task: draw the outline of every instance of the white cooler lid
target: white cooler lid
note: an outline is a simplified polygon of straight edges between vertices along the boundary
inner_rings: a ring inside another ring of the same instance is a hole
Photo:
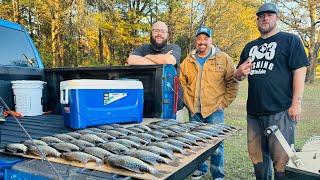
[[[64,81],[60,82],[60,90],[67,89],[143,89],[143,85],[141,81],[135,80],[106,80],[88,79],[75,79],[77,80],[72,80]]]

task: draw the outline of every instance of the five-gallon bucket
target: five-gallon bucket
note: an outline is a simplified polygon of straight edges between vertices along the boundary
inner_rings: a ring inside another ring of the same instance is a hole
[[[14,95],[15,109],[16,111],[21,113],[24,116],[34,116],[41,115],[43,114],[42,103],[42,91],[43,87],[46,83],[46,82],[34,80],[19,80],[17,81],[12,81],[12,87]]]

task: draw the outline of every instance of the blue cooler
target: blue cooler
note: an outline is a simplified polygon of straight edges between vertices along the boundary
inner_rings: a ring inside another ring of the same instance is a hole
[[[105,124],[122,123],[137,123],[142,122],[143,116],[143,86],[141,81],[135,80],[101,80],[80,79],[76,80],[61,81],[60,85],[60,102],[62,105],[62,115],[66,126],[75,129],[82,129],[87,127]]]

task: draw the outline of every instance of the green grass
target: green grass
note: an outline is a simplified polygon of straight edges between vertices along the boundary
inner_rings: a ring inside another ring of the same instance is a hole
[[[254,179],[253,168],[247,151],[246,134],[246,108],[247,90],[248,86],[246,81],[240,82],[240,89],[237,97],[235,101],[225,111],[225,123],[231,125],[241,128],[243,129],[240,132],[233,136],[226,139],[225,142],[225,167],[226,179],[246,179],[244,180]],[[315,83],[310,85],[306,85],[304,95],[302,109],[302,117],[301,121],[297,124],[296,141],[296,148],[300,148],[306,140],[310,137],[314,135],[320,135],[319,129],[320,119],[320,81],[316,81]],[[210,173],[208,173],[204,179],[211,179]]]

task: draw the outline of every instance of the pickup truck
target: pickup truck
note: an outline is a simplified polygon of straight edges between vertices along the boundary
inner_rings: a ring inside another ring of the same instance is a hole
[[[144,96],[143,117],[148,118],[157,118],[166,119],[175,118],[176,104],[173,99],[176,99],[174,91],[176,73],[175,68],[171,65],[130,66],[96,67],[62,68],[45,69],[37,49],[27,31],[22,25],[4,20],[0,20],[0,96],[13,111],[15,107],[11,81],[18,80],[41,80],[48,83],[44,86],[42,103],[44,111],[50,113],[45,115],[24,117],[18,119],[31,136],[32,138],[36,138],[57,133],[69,132],[74,130],[65,127],[61,115],[60,92],[60,82],[73,79],[103,79],[107,80],[112,79],[137,79],[142,81],[144,89]],[[0,123],[0,150],[8,143],[20,142],[28,138],[15,120],[11,117],[7,117],[5,122]],[[29,174],[23,173],[22,171],[10,169],[13,164],[23,160],[20,158],[15,158],[6,156],[0,154],[0,178],[9,179],[23,177],[28,177],[30,179],[37,177],[28,170]],[[107,175],[92,171],[88,174],[82,172],[79,179],[84,179],[84,177],[90,177],[94,179],[112,177]],[[4,104],[0,102],[0,107],[4,109]],[[44,167],[41,165],[37,164],[33,166]],[[40,169],[35,167],[33,170]]]

